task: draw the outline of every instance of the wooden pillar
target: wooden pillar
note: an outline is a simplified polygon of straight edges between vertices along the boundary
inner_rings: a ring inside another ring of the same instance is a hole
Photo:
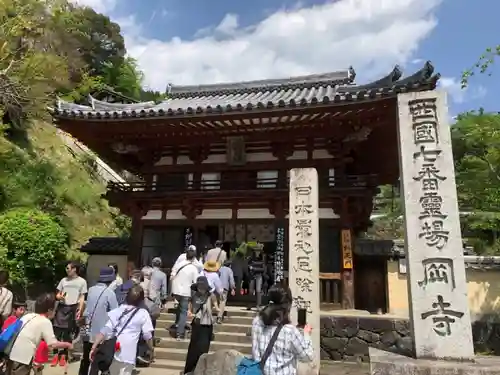
[[[235,247],[236,249],[239,245],[237,241],[237,229],[238,209],[238,205],[233,205],[232,210],[232,214],[231,221],[233,228],[233,230]],[[246,228],[245,231],[245,235],[244,242],[246,242]]]
[[[342,309],[355,309],[354,284],[354,275],[353,252],[353,235],[351,218],[349,212],[349,201],[348,197],[342,197],[342,208],[340,217],[341,225],[341,242],[342,270],[341,274],[342,286]]]
[[[128,258],[129,262],[133,262],[136,267],[140,267],[142,251],[143,227],[143,219],[142,221],[143,211],[138,207],[134,209],[132,215],[131,241],[131,246]]]

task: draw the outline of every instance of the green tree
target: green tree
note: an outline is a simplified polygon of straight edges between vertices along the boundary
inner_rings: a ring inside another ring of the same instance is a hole
[[[403,238],[404,234],[403,209],[398,187],[389,185],[384,185],[379,187],[380,191],[374,198],[374,205],[372,225],[365,234],[366,238],[377,239],[387,239],[391,240],[401,238]]]
[[[142,84],[144,76],[142,72],[138,68],[136,60],[128,56],[122,63],[118,64],[110,62],[104,63],[103,72],[102,74],[103,82],[121,94],[140,101],[141,96]]]
[[[462,79],[461,83],[463,88],[467,87],[470,79],[474,75],[479,72],[480,74],[487,73],[490,75],[492,74],[490,70],[495,61],[500,55],[500,44],[494,47],[488,47],[475,64],[470,68],[466,70],[462,73]]]
[[[26,287],[29,283],[41,281],[42,272],[45,278],[48,275],[55,276],[56,265],[65,259],[65,254],[68,244],[68,235],[65,229],[49,215],[37,210],[20,208],[8,211],[0,216],[0,258],[0,267],[9,270],[13,281]]]
[[[103,76],[105,72],[107,64],[111,64],[114,66],[120,66],[123,64],[126,52],[124,41],[119,24],[113,22],[106,16],[96,12],[91,7],[81,7],[69,5],[61,18],[67,32],[79,46],[79,51],[89,73],[93,76]]]
[[[455,125],[451,127],[455,164],[456,178],[459,206],[462,213],[462,221],[464,236],[473,238],[472,242],[478,252],[500,253],[500,244],[498,240],[500,217],[500,115],[480,112],[470,112],[459,116]]]
[[[45,31],[52,26],[52,20],[46,8],[54,5],[51,0],[42,2],[34,0],[0,0],[0,104],[12,127],[21,128],[27,123],[24,119],[47,116],[46,107],[53,102],[53,92],[68,83],[68,66],[64,57],[57,54],[51,46],[51,39]]]

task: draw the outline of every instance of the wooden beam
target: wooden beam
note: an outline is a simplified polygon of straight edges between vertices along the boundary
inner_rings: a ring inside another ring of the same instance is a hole
[[[206,173],[213,172],[235,172],[244,170],[251,171],[277,170],[281,169],[304,168],[314,167],[317,168],[333,168],[340,165],[352,162],[352,158],[345,157],[339,158],[305,160],[290,160],[282,161],[276,160],[272,161],[248,162],[242,166],[230,166],[226,163],[220,163],[188,164],[164,165],[154,166],[146,165],[141,169],[141,173],[145,174],[178,173],[189,173],[202,172]]]
[[[348,123],[354,120],[361,121],[362,125],[370,122],[372,118],[383,117],[389,115],[394,122],[395,120],[393,113],[388,107],[372,107],[350,111],[347,111],[345,115],[340,112],[332,113],[327,117],[319,117],[313,120],[309,119],[286,122],[265,123],[261,122],[256,124],[249,125],[227,126],[204,128],[183,127],[169,122],[162,118],[157,119],[148,123],[139,121],[126,123],[120,122],[117,124],[112,121],[108,121],[104,127],[102,122],[88,122],[83,126],[75,121],[60,121],[60,127],[73,134],[86,134],[113,137],[119,137],[125,139],[134,138],[146,138],[152,136],[156,137],[165,135],[170,137],[181,134],[190,134],[194,135],[211,134],[225,134],[225,136],[256,132],[268,131],[279,128],[298,127],[308,127],[312,124],[327,124],[336,126]],[[306,115],[308,110],[303,110],[299,115]],[[241,118],[240,121],[246,120],[249,118]]]
[[[245,110],[241,111],[236,110],[222,112],[215,110],[211,113],[196,113],[185,115],[156,117],[144,116],[139,113],[134,117],[118,118],[111,117],[91,118],[83,117],[67,118],[63,117],[57,118],[58,123],[71,123],[75,126],[90,127],[100,126],[104,123],[118,131],[122,130],[129,127],[128,125],[124,126],[123,123],[141,123],[145,124],[152,122],[157,124],[162,122],[174,126],[181,123],[207,121],[211,122],[218,121],[227,121],[281,117],[299,116],[307,114],[328,113],[339,115],[343,113],[355,111],[386,108],[390,106],[395,106],[397,102],[396,96],[358,102],[329,103],[327,105],[320,103],[312,105],[282,108],[278,107],[270,108],[256,108],[250,111]]]

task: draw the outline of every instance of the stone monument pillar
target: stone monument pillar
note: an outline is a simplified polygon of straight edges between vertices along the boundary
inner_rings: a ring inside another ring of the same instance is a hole
[[[292,324],[297,324],[297,309],[307,309],[307,322],[312,328],[311,336],[316,357],[315,368],[318,374],[320,365],[320,303],[319,297],[320,293],[319,284],[319,223],[318,200],[318,175],[315,168],[299,168],[290,170],[289,217],[289,284],[293,297],[292,318]]]
[[[400,165],[400,173],[405,211],[405,247],[407,260],[410,318],[415,346],[416,358],[463,360],[472,360],[474,356],[472,333],[467,294],[467,289],[455,178],[446,96],[445,92],[433,91],[398,94],[399,121],[398,130]]]

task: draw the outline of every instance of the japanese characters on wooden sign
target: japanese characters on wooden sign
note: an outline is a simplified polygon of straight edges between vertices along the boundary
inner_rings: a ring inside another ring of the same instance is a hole
[[[316,355],[316,362],[319,370],[320,338],[319,271],[319,227],[318,204],[318,175],[315,168],[301,168],[290,170],[289,215],[289,285],[291,289],[293,300],[293,306],[291,312],[291,319],[296,325],[297,319],[297,309],[305,309],[307,313],[307,323],[314,327],[311,334]]]
[[[190,228],[186,228],[185,230],[184,239],[184,246],[186,250],[187,250],[190,245],[192,244],[192,240],[193,236],[192,232]]]
[[[353,255],[352,251],[351,230],[349,229],[345,229],[341,230],[341,240],[342,252],[343,268],[346,269],[352,269],[353,267]]]
[[[285,233],[283,227],[278,227],[276,230],[276,249],[274,257],[274,270],[275,282],[278,283],[284,278],[284,237]]]
[[[458,359],[472,359],[474,354],[473,350],[471,326],[468,305],[463,251],[456,191],[450,132],[445,93],[431,91],[398,95],[399,117],[398,129],[401,179],[405,210],[406,252],[407,259],[410,306],[410,313],[417,357],[428,357]]]

